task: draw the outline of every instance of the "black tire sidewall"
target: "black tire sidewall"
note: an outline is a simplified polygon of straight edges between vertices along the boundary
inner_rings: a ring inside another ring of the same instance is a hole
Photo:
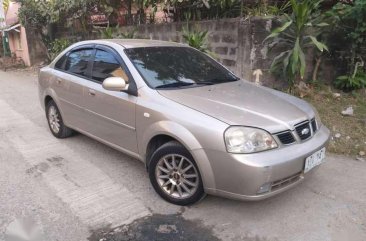
[[[183,146],[177,142],[173,141],[163,145],[156,150],[152,156],[150,160],[148,169],[150,181],[153,187],[158,194],[165,200],[176,205],[184,206],[191,205],[197,202],[202,199],[205,194],[204,191],[203,184],[200,172],[198,167],[195,161],[189,151]],[[198,172],[199,180],[199,184],[195,193],[191,197],[184,199],[178,199],[171,197],[162,190],[156,179],[155,173],[157,165],[160,159],[165,156],[170,154],[176,154],[181,155],[185,157],[191,161],[194,165]]]
[[[56,104],[52,99],[47,105],[46,108],[46,112],[47,122],[50,130],[53,135],[57,138],[64,138],[63,133],[64,133],[64,129],[66,128],[63,122],[62,116],[57,105]],[[56,110],[58,114],[59,118],[59,120],[60,128],[58,133],[55,133],[52,129],[50,124],[49,115],[49,110],[51,107],[51,106],[55,107]]]

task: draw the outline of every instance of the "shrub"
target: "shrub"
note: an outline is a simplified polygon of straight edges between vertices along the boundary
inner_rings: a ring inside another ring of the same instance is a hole
[[[107,28],[100,30],[99,29],[102,38],[107,39],[121,38],[128,39],[133,39],[137,36],[135,36],[137,30],[136,29],[128,30],[124,32],[120,32],[120,28],[118,24],[116,27],[112,27],[108,26]]]
[[[201,31],[194,29],[196,30],[189,31],[188,28],[184,28],[183,31],[183,37],[187,44],[192,47],[205,53],[209,53],[208,47],[207,44],[207,37],[208,31]]]
[[[350,90],[365,87],[365,70],[362,57],[366,55],[366,50],[365,46],[366,40],[366,0],[355,0],[350,4],[346,4],[342,2],[338,3],[330,10],[326,14],[332,24],[332,30],[330,35],[328,38],[328,44],[333,55],[333,56],[337,56],[337,70],[342,75],[335,79],[334,85],[338,88],[346,90]],[[335,38],[338,41],[334,41]]]
[[[347,91],[364,88],[366,87],[366,73],[363,69],[359,69],[359,67],[363,67],[364,63],[361,58],[361,62],[357,62],[354,71],[355,72],[351,75],[346,75],[340,76],[335,80],[334,85],[338,88]]]
[[[63,38],[59,39],[57,39],[50,43],[50,47],[48,50],[48,56],[50,60],[52,60],[58,56],[61,52],[71,45],[71,41],[67,39]]]

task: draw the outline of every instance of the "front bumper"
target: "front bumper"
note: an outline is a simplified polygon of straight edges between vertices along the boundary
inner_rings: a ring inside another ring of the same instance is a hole
[[[259,200],[267,198],[289,189],[302,181],[308,174],[303,173],[306,158],[315,152],[326,146],[329,140],[330,134],[329,130],[323,125],[311,139],[299,144],[295,144],[268,151],[252,154],[231,154],[226,152],[211,150],[197,150],[192,154],[197,158],[207,158],[210,165],[200,169],[206,193],[234,199],[245,200]],[[261,187],[265,184],[272,186],[269,191],[259,194]]]

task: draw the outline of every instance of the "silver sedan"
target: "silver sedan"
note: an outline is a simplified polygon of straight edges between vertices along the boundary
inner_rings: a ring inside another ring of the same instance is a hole
[[[39,95],[41,103],[45,110],[51,133],[58,138],[67,138],[77,131],[125,153],[145,163],[153,187],[162,198],[177,205],[190,205],[200,200],[207,194],[242,200],[260,200],[282,192],[301,182],[308,173],[324,161],[326,145],[329,139],[329,131],[322,123],[315,109],[304,101],[287,94],[241,80],[230,71],[208,56],[192,48],[176,43],[145,40],[102,40],[81,42],[73,45],[64,51],[48,66],[42,69],[39,76]]]

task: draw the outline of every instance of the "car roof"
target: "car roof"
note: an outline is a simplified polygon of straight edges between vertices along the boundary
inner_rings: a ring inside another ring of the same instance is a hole
[[[78,46],[85,44],[105,44],[112,43],[120,45],[125,48],[128,49],[132,48],[149,47],[187,47],[187,45],[179,43],[167,41],[152,40],[142,39],[104,39],[102,40],[93,40],[85,41],[77,43]]]

